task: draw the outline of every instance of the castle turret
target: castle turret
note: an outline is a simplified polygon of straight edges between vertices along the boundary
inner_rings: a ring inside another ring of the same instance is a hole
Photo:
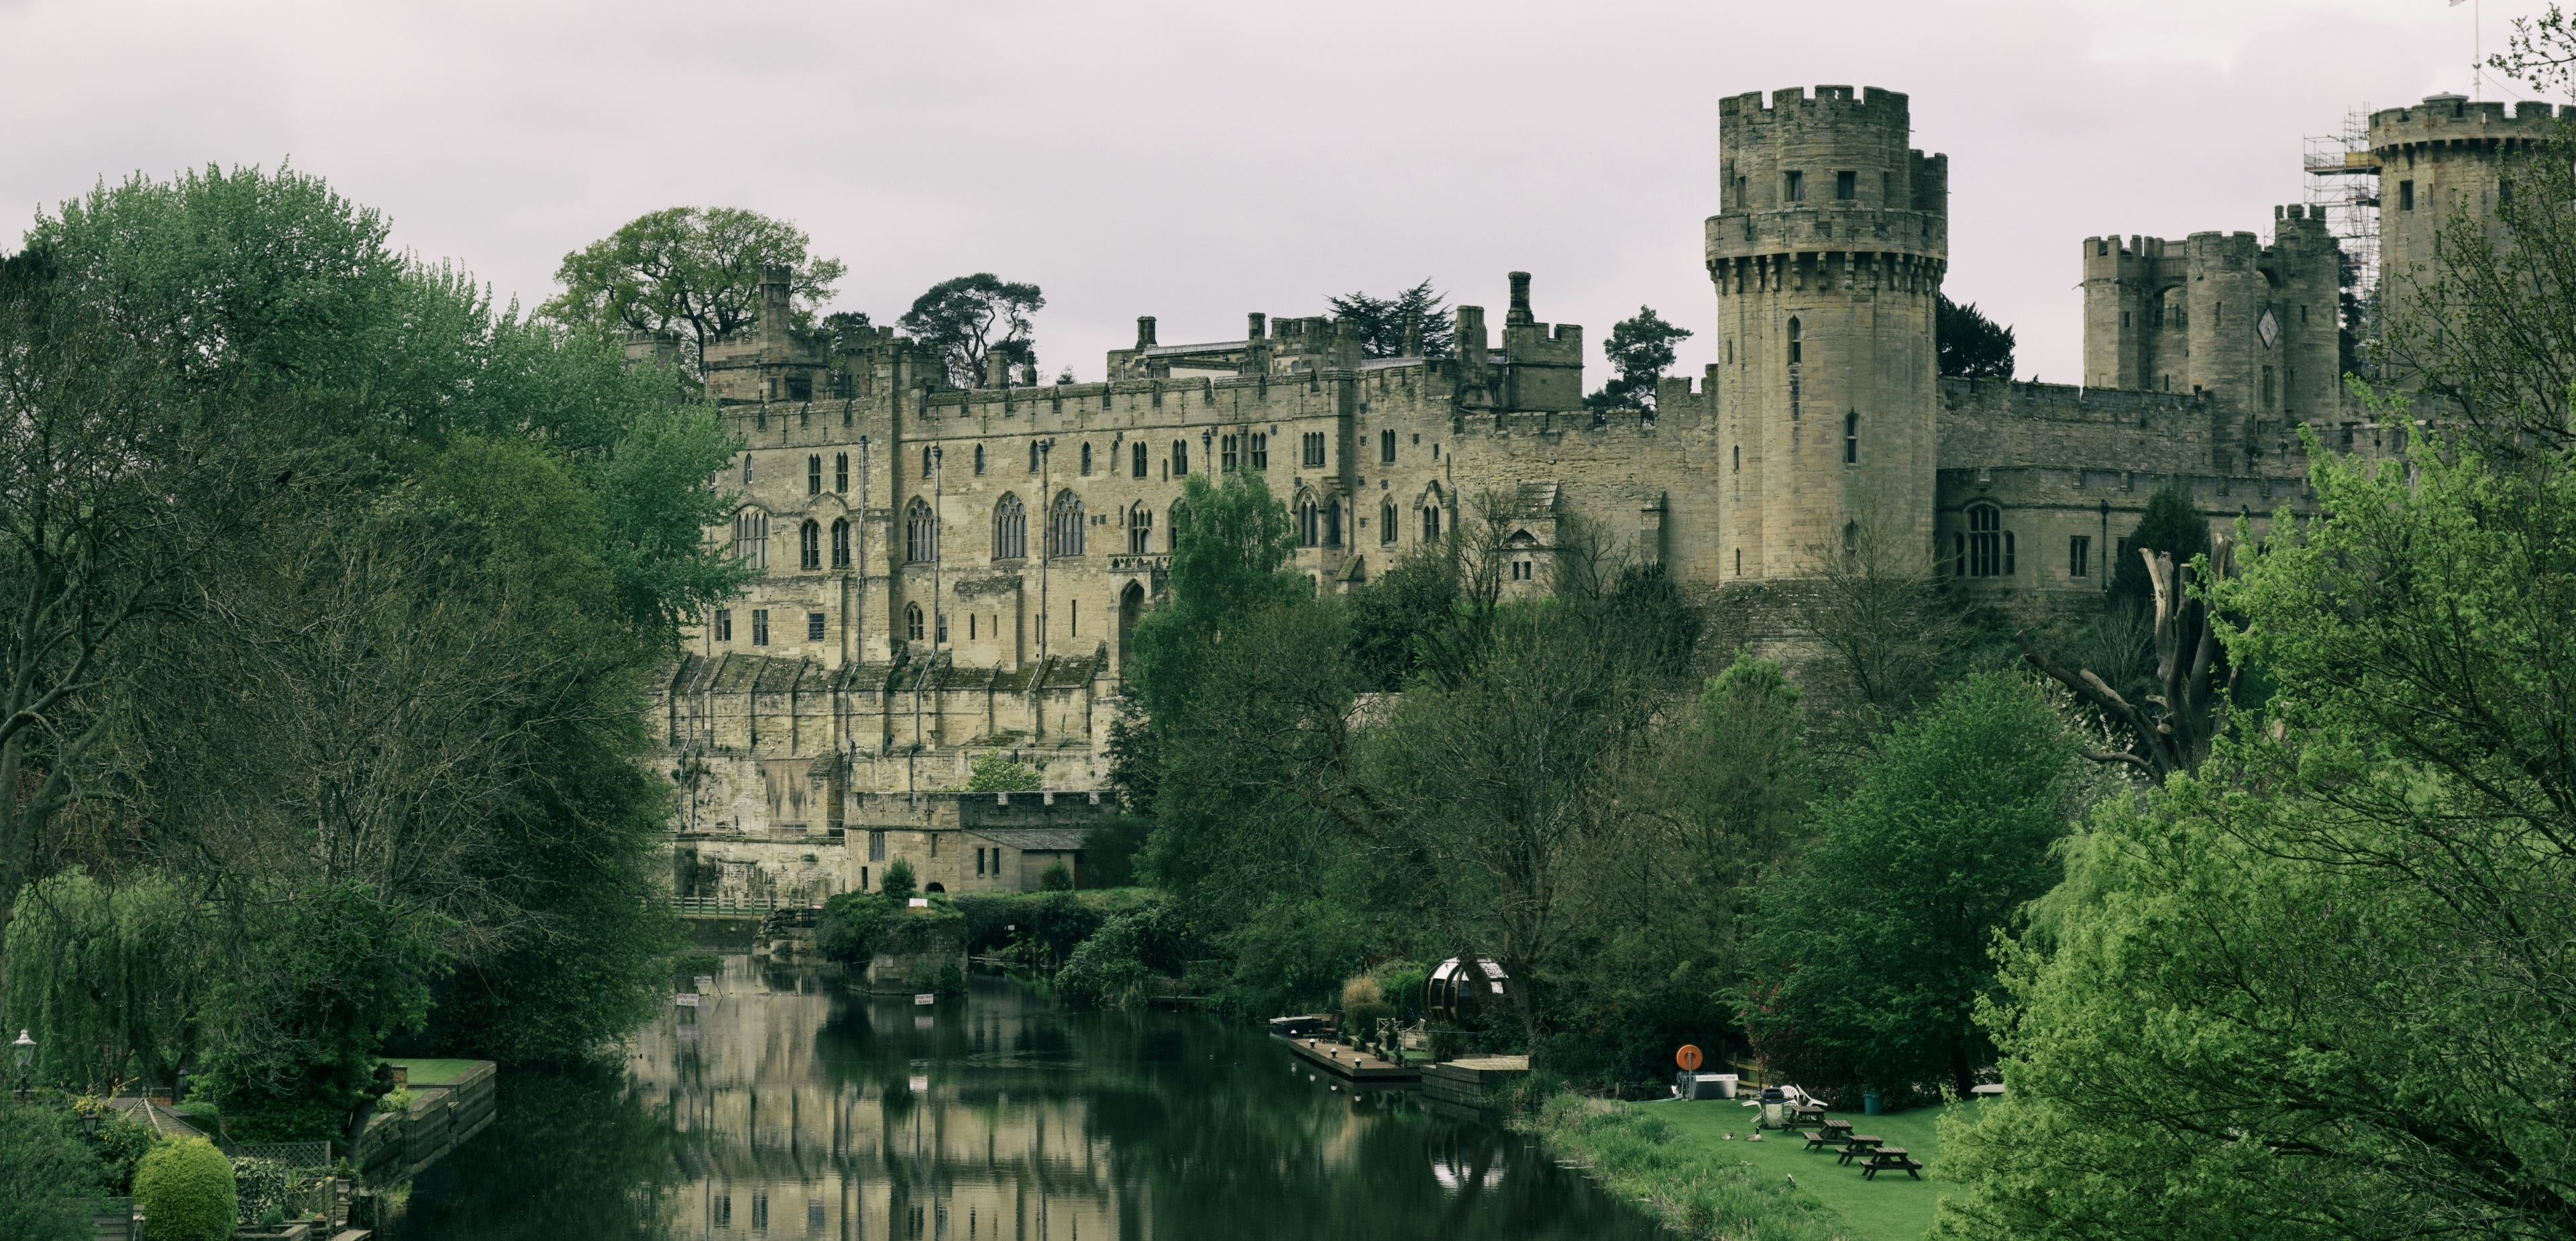
[[[1758,92],[1720,100],[1722,203],[1706,224],[1706,260],[1719,296],[1719,425],[1722,444],[1721,571],[1729,580],[1802,576],[1873,526],[1906,554],[1929,554],[1934,524],[1938,388],[1934,306],[1946,265],[1946,157],[1910,149],[1907,96],[1885,90],[1824,86],[1774,92],[1768,107]]]
[[[2509,115],[2503,102],[2474,102],[2457,95],[2434,95],[2414,107],[2383,110],[2372,115],[2368,137],[2380,176],[2380,316],[2383,324],[2402,321],[2409,312],[2417,289],[2436,280],[2436,235],[2459,212],[2487,226],[2491,237],[2497,236],[2496,208],[2504,191],[2501,176],[2508,158],[2536,147],[2553,134],[2559,110],[2545,101],[2523,101]]]

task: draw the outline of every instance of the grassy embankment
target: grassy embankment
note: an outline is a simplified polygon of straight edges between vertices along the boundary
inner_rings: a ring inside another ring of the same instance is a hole
[[[1767,1132],[1760,1142],[1748,1141],[1753,1112],[1735,1101],[1618,1104],[1560,1094],[1520,1125],[1567,1162],[1588,1164],[1595,1179],[1612,1192],[1641,1201],[1686,1237],[1724,1236],[1752,1241],[1918,1241],[1926,1233],[1944,1185],[1888,1172],[1866,1181],[1857,1166],[1839,1164],[1836,1153],[1806,1150],[1796,1136]],[[1928,1164],[1937,1150],[1935,1122],[1941,1108],[1923,1108],[1887,1116],[1838,1115]]]

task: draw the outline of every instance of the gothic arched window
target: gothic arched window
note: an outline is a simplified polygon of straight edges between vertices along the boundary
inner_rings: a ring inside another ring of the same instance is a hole
[[[1130,512],[1128,521],[1130,553],[1143,554],[1150,552],[1153,521],[1153,512],[1140,502]]]
[[[831,528],[832,568],[848,568],[851,564],[851,550],[850,525],[847,519],[836,519]]]
[[[2013,573],[2012,535],[2000,528],[2000,509],[1989,505],[1977,505],[1968,510],[1968,530],[1965,549],[1966,575],[1974,577],[2005,576]]]
[[[738,512],[734,525],[735,554],[747,567],[756,570],[765,570],[767,563],[768,516],[763,511],[748,508]]]
[[[972,462],[972,473],[977,476],[981,476],[985,471],[985,450],[983,445],[978,444],[974,447]]]
[[[1787,360],[1792,365],[1799,365],[1802,361],[1803,344],[1800,321],[1793,317],[1787,322]]]
[[[1024,505],[1015,495],[1006,494],[997,505],[994,513],[993,556],[997,559],[1018,559],[1027,556],[1027,518]]]
[[[1342,511],[1337,499],[1326,503],[1323,514],[1323,531],[1322,546],[1339,548],[1342,544]]]
[[[913,641],[921,641],[924,637],[924,620],[922,611],[918,604],[907,604],[905,612],[907,638]]]
[[[933,561],[938,558],[938,528],[931,505],[916,496],[906,508],[906,561],[917,563]]]
[[[801,524],[799,532],[800,569],[812,570],[821,568],[821,530],[819,524],[812,520],[806,520]]]
[[[1080,474],[1087,477],[1092,474],[1093,467],[1092,446],[1086,441],[1080,446],[1079,463]]]
[[[1381,544],[1391,545],[1397,542],[1400,534],[1398,513],[1395,504],[1390,500],[1382,503],[1379,519]]]
[[[1081,501],[1069,491],[1060,494],[1053,506],[1050,535],[1050,554],[1056,556],[1078,556],[1084,554],[1085,518]]]
[[[1320,541],[1320,508],[1311,496],[1300,496],[1297,507],[1298,539],[1299,547],[1317,547]]]

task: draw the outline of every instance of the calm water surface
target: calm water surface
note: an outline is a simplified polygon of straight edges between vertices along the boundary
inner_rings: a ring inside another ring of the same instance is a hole
[[[1651,1222],[1507,1133],[1432,1117],[1401,1092],[1360,1093],[1314,1077],[1262,1033],[1191,1014],[1073,1012],[1004,979],[976,978],[970,995],[929,1006],[845,992],[834,974],[728,957],[709,1008],[676,1011],[642,1033],[624,1074],[503,1076],[496,1123],[419,1179],[392,1241],[633,1238],[934,1238],[940,1241],[1225,1238],[1640,1238],[1657,1235]]]

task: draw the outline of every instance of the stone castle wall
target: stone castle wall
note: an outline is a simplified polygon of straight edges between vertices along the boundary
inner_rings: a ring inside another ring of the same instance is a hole
[[[1932,556],[1969,599],[2040,612],[2094,607],[2127,533],[2159,486],[2184,487],[2213,524],[2307,510],[2302,425],[2342,452],[2391,453],[2411,428],[2379,427],[2342,395],[2338,287],[2342,258],[2323,218],[2283,208],[2268,243],[2247,232],[2083,240],[2087,380],[2082,386],[1938,379],[1935,305],[1947,268],[1947,158],[1914,147],[1905,95],[1824,86],[1720,101],[1720,208],[1704,225],[1718,361],[1698,377],[1664,380],[1654,411],[1584,409],[1584,329],[1535,319],[1527,274],[1513,272],[1499,324],[1473,304],[1455,309],[1456,356],[1364,358],[1350,323],[1248,314],[1239,336],[1165,345],[1151,316],[1098,383],[1015,387],[999,366],[981,388],[954,390],[939,359],[887,328],[857,328],[827,342],[789,332],[785,283],[771,281],[760,328],[707,350],[707,381],[745,451],[714,484],[741,500],[731,524],[712,532],[761,570],[748,593],[695,628],[656,705],[657,759],[684,788],[676,831],[732,883],[803,892],[866,882],[847,842],[879,831],[928,867],[945,827],[861,821],[898,815],[876,797],[955,786],[978,755],[1001,751],[1038,767],[1050,789],[1098,789],[1134,626],[1166,597],[1177,501],[1191,474],[1251,471],[1291,508],[1304,535],[1294,561],[1319,592],[1354,589],[1496,504],[1509,519],[1516,593],[1537,593],[1578,526],[1616,554],[1665,566],[1690,591],[1783,599],[1866,520]],[[2531,136],[2497,109],[2429,105],[2373,118],[2384,180],[2415,166],[2419,201],[2466,201],[2501,149]],[[942,883],[1007,882],[939,854]],[[2421,237],[2392,239],[2391,264],[2419,255]],[[635,355],[668,353],[669,341],[637,337]]]

